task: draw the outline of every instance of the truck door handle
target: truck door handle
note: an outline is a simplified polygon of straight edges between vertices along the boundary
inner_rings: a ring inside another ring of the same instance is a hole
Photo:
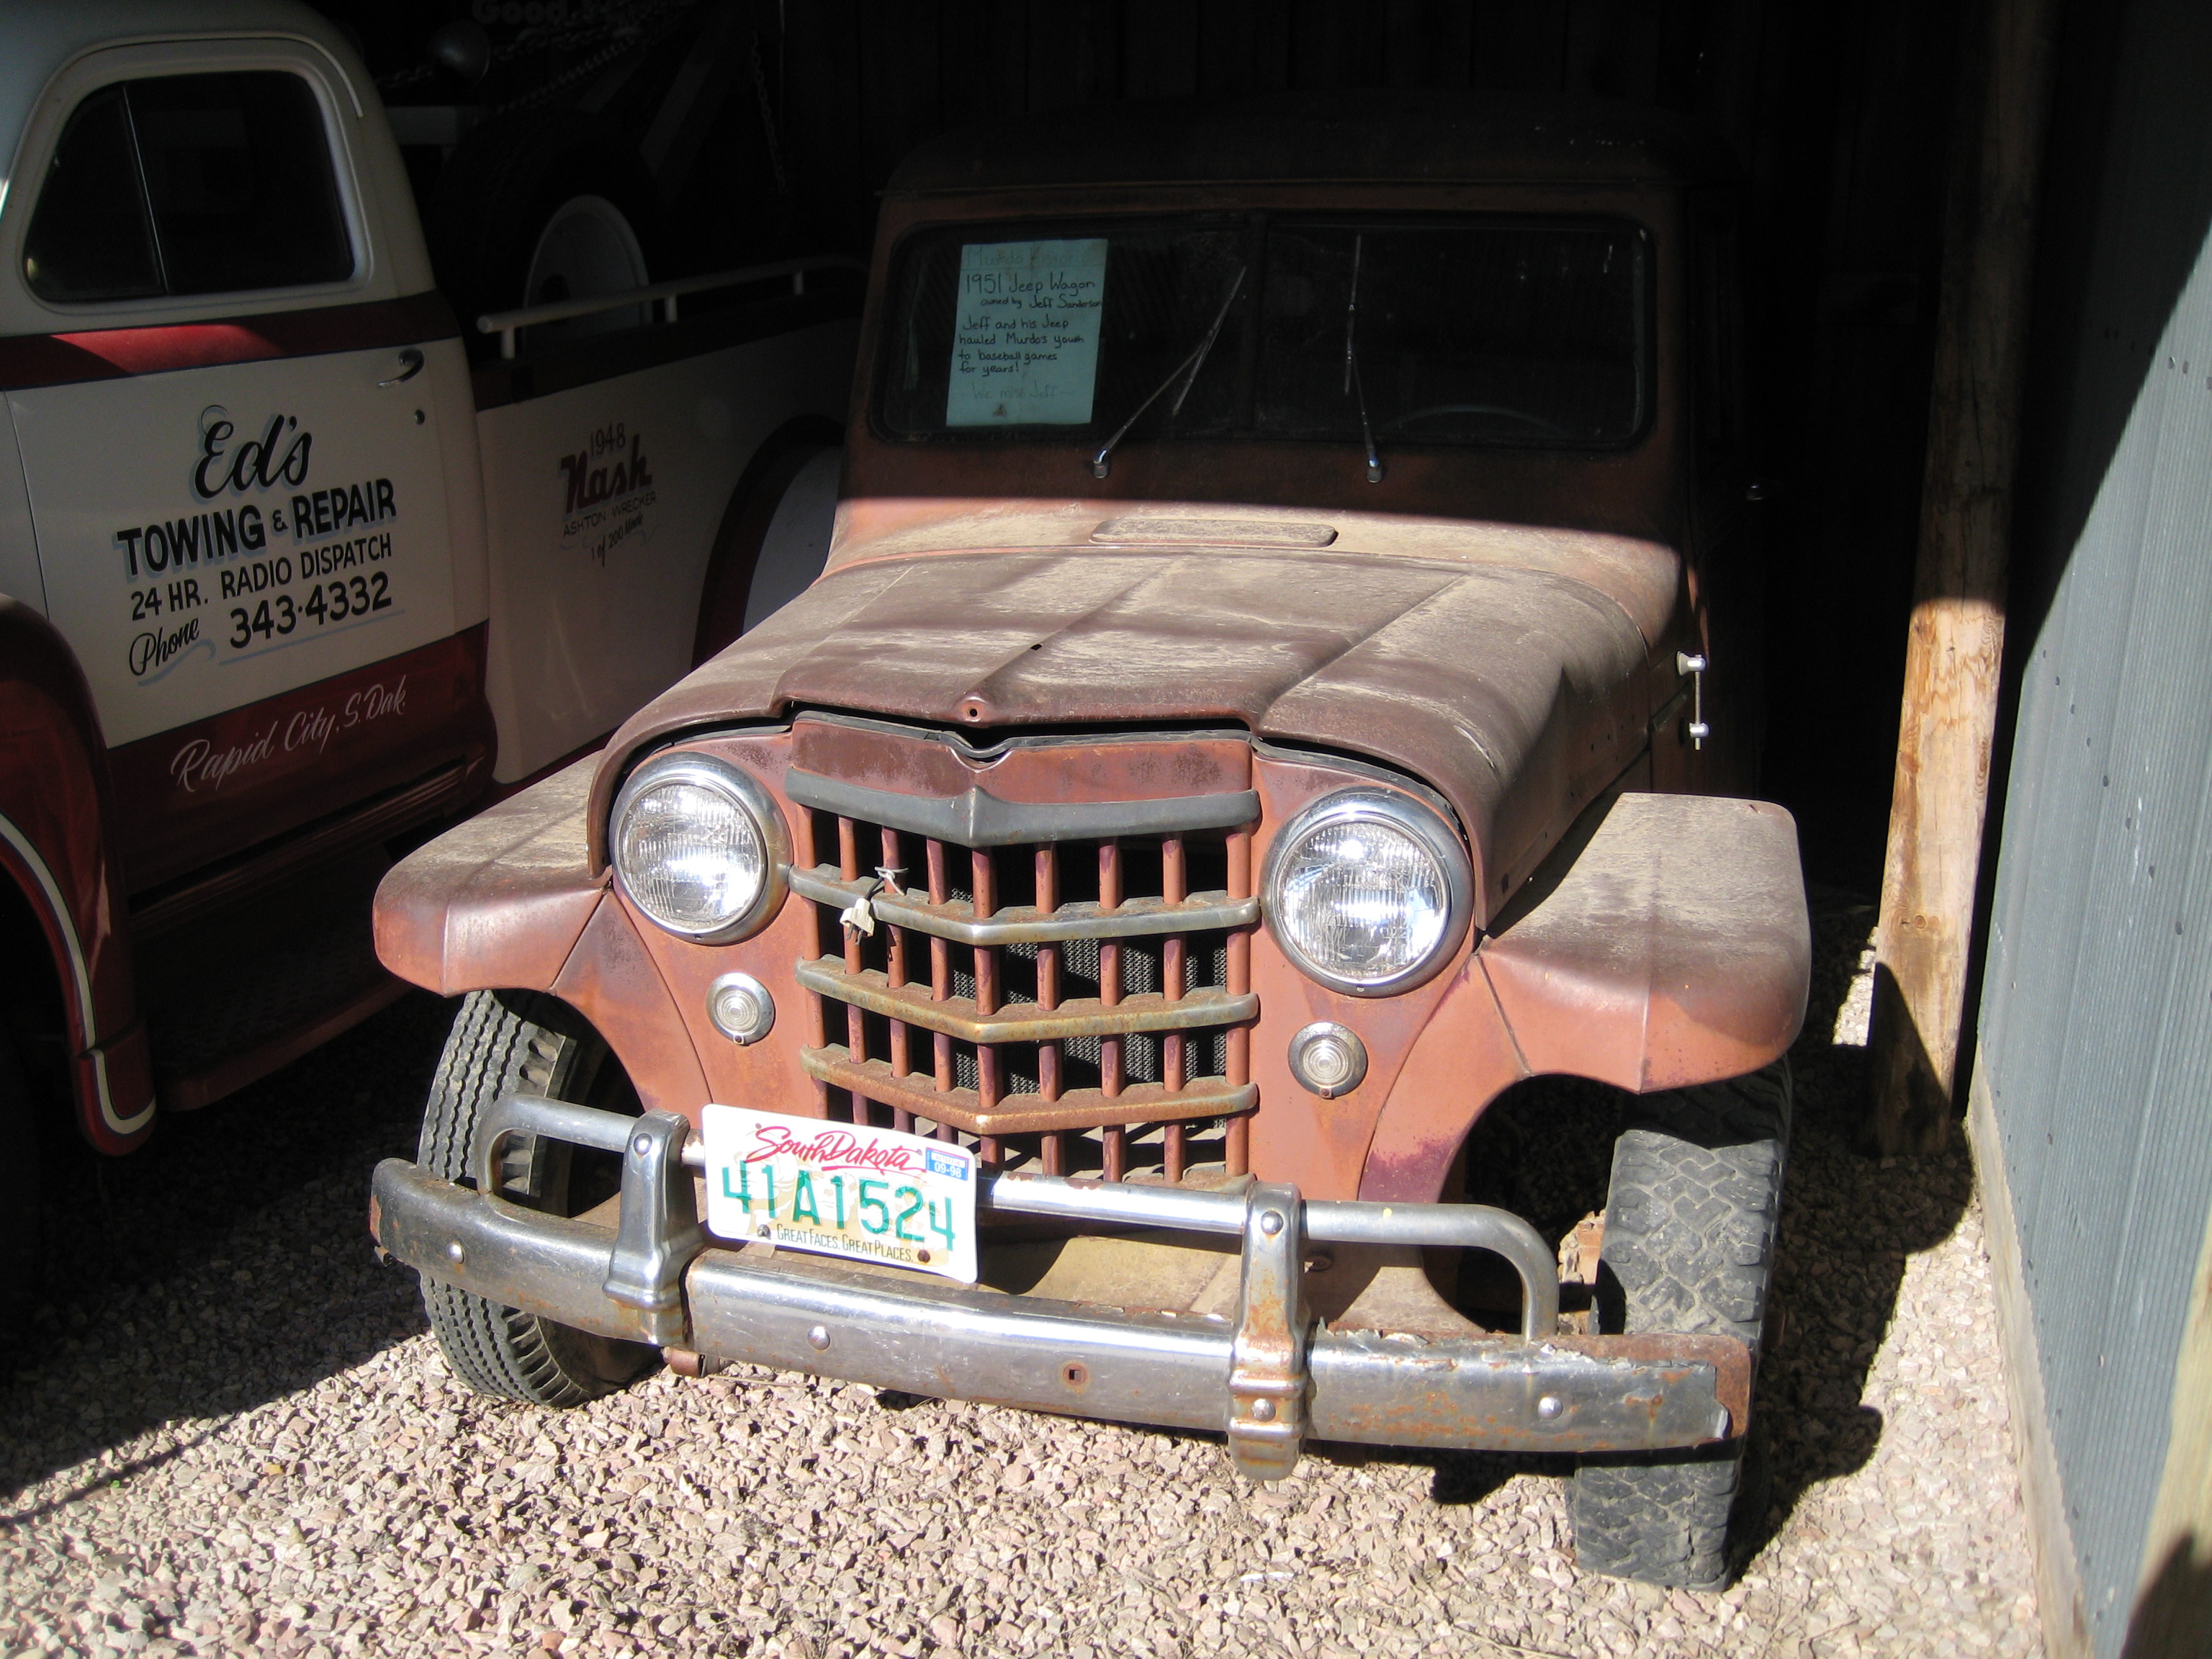
[[[380,389],[393,387],[410,380],[421,372],[425,363],[424,354],[419,349],[410,347],[401,349],[398,356],[402,368],[397,376],[377,382]]]

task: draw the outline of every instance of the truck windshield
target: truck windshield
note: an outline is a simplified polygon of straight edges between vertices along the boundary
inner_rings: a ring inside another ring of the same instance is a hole
[[[883,428],[898,438],[1103,441],[1134,418],[1130,440],[1240,435],[1365,443],[1369,431],[1382,449],[1450,445],[1619,447],[1641,434],[1649,400],[1648,245],[1638,227],[1614,220],[1224,218],[931,228],[908,240],[896,265],[877,412]],[[1186,388],[1178,372],[1220,324]],[[1181,395],[1152,396],[1168,380]]]

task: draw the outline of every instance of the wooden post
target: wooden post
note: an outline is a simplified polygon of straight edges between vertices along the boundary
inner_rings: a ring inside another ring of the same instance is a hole
[[[1948,1139],[2002,664],[2012,494],[2024,380],[2036,197],[2048,113],[2058,0],[1978,0],[1966,26],[1949,187],[1922,519],[1881,902],[1872,1024],[1869,1139],[1884,1155],[1939,1151]]]

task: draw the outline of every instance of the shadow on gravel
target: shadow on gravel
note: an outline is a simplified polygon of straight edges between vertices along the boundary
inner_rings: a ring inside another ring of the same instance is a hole
[[[1924,1158],[1877,1160],[1859,1152],[1866,1081],[1866,1049],[1833,1041],[1836,1024],[1875,919],[1875,906],[1848,895],[1815,887],[1811,893],[1815,951],[1813,987],[1805,1030],[1791,1054],[1796,1080],[1796,1111],[1783,1214],[1776,1288],[1783,1320],[1780,1339],[1763,1362],[1757,1397],[1765,1421],[1773,1486],[1766,1522],[1746,1542],[1756,1550],[1779,1529],[1808,1487],[1856,1471],[1871,1458],[1884,1427],[1880,1412],[1861,1404],[1873,1358],[1900,1309],[1899,1297],[1906,1258],[1939,1245],[1954,1231],[1972,1203],[1974,1178],[1962,1135],[1946,1153]]]
[[[1875,916],[1874,906],[1851,895],[1815,886],[1810,893],[1814,942],[1813,979],[1804,1030],[1791,1053],[1796,1102],[1776,1275],[1780,1332],[1762,1362],[1757,1396],[1772,1479],[1769,1510],[1743,1540],[1746,1553],[1756,1552],[1779,1531],[1810,1486],[1856,1472],[1871,1458],[1883,1428],[1880,1413],[1861,1403],[1873,1357],[1895,1316],[1906,1256],[1936,1246],[1957,1227],[1971,1200],[1973,1177],[1964,1146],[1931,1158],[1879,1163],[1856,1152],[1865,1081],[1864,1048],[1834,1039]],[[1519,1086],[1486,1113],[1468,1147],[1468,1197],[1521,1212],[1549,1238],[1559,1239],[1585,1214],[1603,1210],[1613,1139],[1630,1097],[1574,1079],[1540,1079]],[[1385,1461],[1433,1469],[1431,1497],[1441,1504],[1478,1504],[1518,1474],[1570,1475],[1572,1459],[1480,1454],[1428,1454],[1328,1447],[1333,1461]],[[1462,1297],[1479,1307],[1485,1300],[1462,1280]]]
[[[305,1388],[417,1333],[423,1325],[413,1275],[376,1263],[365,1227],[369,1171],[382,1157],[412,1152],[425,1091],[452,1017],[452,1004],[413,993],[360,1027],[253,1086],[199,1112],[167,1116],[144,1148],[124,1159],[102,1159],[70,1143],[50,1146],[44,1209],[51,1254],[29,1348],[0,1386],[0,1505],[27,1485],[109,1451],[155,1425],[234,1413]],[[87,1492],[130,1471],[111,1466],[88,1478]],[[27,1521],[30,1514],[0,1508],[0,1529]],[[80,1492],[53,1495],[40,1512],[73,1500]]]

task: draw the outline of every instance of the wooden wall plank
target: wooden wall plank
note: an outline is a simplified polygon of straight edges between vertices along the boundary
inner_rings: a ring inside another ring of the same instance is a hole
[[[860,167],[859,135],[860,9],[856,0],[815,0],[787,12],[783,56],[788,88],[786,158],[801,235],[832,247],[862,252],[872,238],[873,204]]]
[[[1559,0],[1480,0],[1470,9],[1470,86],[1485,90],[1557,92],[1562,86],[1566,43],[1567,7]]]
[[[1189,96],[1199,90],[1199,16],[1188,0],[1124,0],[1121,35],[1123,95],[1133,100]]]
[[[1120,7],[1109,0],[1032,0],[1029,9],[1029,107],[1032,110],[1065,109],[1117,96],[1121,55],[1120,42]]]
[[[1291,0],[1288,82],[1293,87],[1323,90],[1382,85],[1384,31],[1377,26],[1373,7],[1345,5],[1341,0]]]
[[[866,0],[862,11],[863,33],[859,44],[861,91],[860,164],[866,178],[878,186],[887,179],[901,158],[922,141],[945,129],[939,57],[943,39],[942,0]]]
[[[1386,84],[1395,88],[1465,88],[1468,84],[1473,55],[1473,9],[1462,0],[1390,0],[1380,16],[1384,30]]]
[[[1255,84],[1256,15],[1263,8],[1255,0],[1206,0],[1197,8],[1200,30],[1199,91],[1209,96],[1231,97],[1250,93]]]
[[[1869,1035],[1869,1139],[1886,1155],[1937,1152],[1948,1141],[1999,689],[2011,533],[2011,501],[2025,377],[2035,214],[2049,106],[2058,0],[1989,0],[1973,14],[1954,150],[1920,535],[1882,894],[1876,933],[1877,964]]]
[[[947,127],[1018,114],[1029,107],[1029,0],[944,0],[938,64],[940,106]]]

